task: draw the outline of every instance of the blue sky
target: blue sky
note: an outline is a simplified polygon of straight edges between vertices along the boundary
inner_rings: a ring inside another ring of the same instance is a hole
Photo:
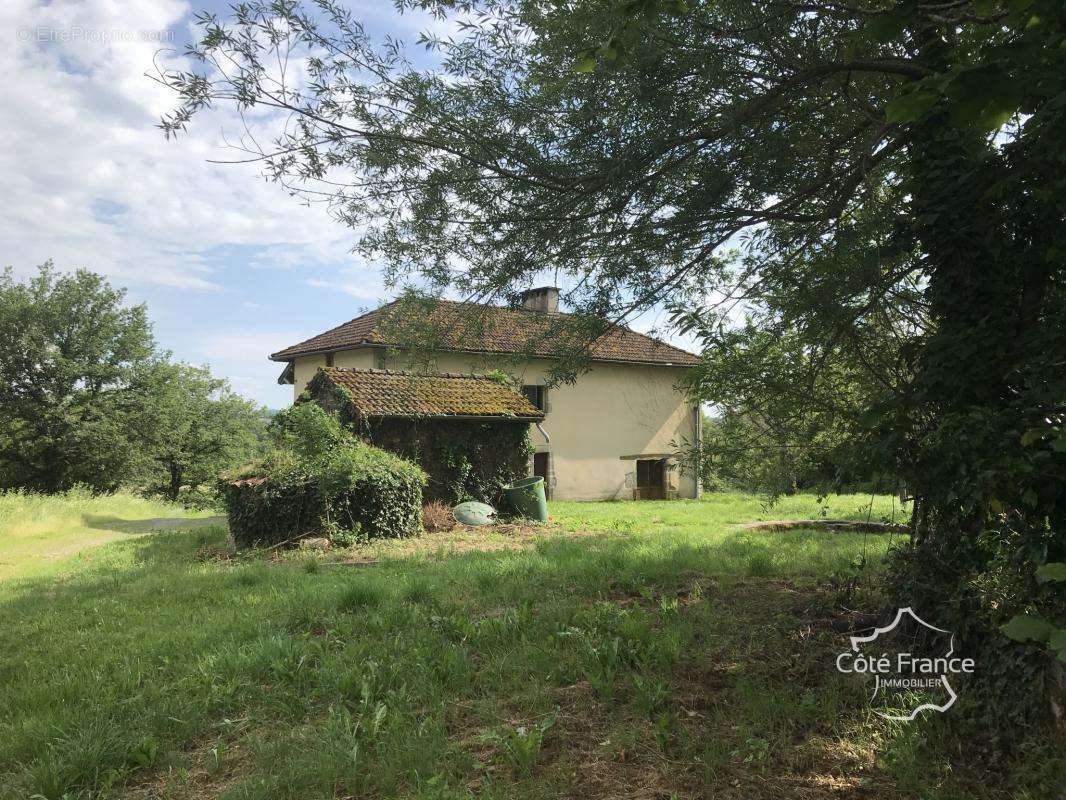
[[[268,354],[358,315],[390,298],[375,267],[350,252],[357,238],[320,208],[308,208],[262,179],[253,165],[215,165],[208,160],[233,158],[221,135],[238,131],[237,121],[227,108],[198,117],[187,135],[167,143],[155,126],[174,98],[147,77],[155,58],[180,59],[178,52],[160,53],[162,47],[180,51],[192,34],[192,15],[200,9],[225,13],[227,3],[202,0],[5,0],[0,9],[0,27],[12,40],[0,52],[6,98],[0,109],[0,186],[7,209],[0,220],[0,240],[5,244],[2,262],[24,276],[49,257],[60,269],[89,268],[126,288],[132,301],[147,303],[159,343],[180,359],[209,366],[241,393],[273,408],[291,402],[291,390],[274,382],[282,367],[267,360]],[[352,0],[353,11],[376,38],[392,35],[412,43],[421,30],[447,31],[447,24],[421,14],[398,14],[387,0]],[[645,318],[636,327],[644,329],[658,321]]]

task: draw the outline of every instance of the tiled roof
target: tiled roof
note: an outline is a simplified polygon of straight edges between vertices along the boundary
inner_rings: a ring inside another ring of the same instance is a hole
[[[526,397],[494,379],[487,376],[446,373],[416,374],[396,371],[325,368],[318,372],[311,383],[325,379],[345,390],[356,410],[367,417],[463,417],[510,418],[538,420],[545,416]]]
[[[521,309],[440,301],[421,320],[397,320],[393,309],[402,308],[393,302],[323,333],[271,355],[274,361],[286,361],[302,355],[376,345],[380,346],[395,345],[397,337],[396,331],[407,324],[414,326],[433,326],[439,333],[436,343],[439,349],[464,352],[523,354],[550,358],[561,349],[560,341],[566,341],[568,324],[575,319],[570,314],[556,313],[548,314]],[[690,353],[624,327],[616,326],[592,343],[588,353],[593,360],[599,360],[686,366],[698,363],[697,357]],[[575,342],[581,338],[575,333]]]

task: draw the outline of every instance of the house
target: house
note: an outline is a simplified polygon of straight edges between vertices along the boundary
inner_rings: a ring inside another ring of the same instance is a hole
[[[413,313],[402,305],[389,304],[271,355],[272,360],[287,364],[278,382],[294,385],[294,397],[299,397],[320,369],[333,368],[472,375],[501,369],[514,376],[526,397],[545,417],[533,433],[533,473],[544,476],[552,498],[579,500],[681,498],[697,498],[699,490],[694,468],[677,455],[685,443],[699,442],[700,412],[676,387],[684,369],[698,362],[693,354],[620,326],[611,327],[589,347],[591,369],[581,374],[574,383],[547,386],[560,337],[565,337],[572,316],[558,311],[558,288],[546,287],[525,292],[521,309],[440,301],[425,312]],[[410,341],[396,331],[433,322],[437,332],[432,348],[423,353],[397,343]]]
[[[404,372],[328,367],[319,369],[297,401],[313,401],[339,416],[341,422],[372,444],[420,464],[429,479],[423,493],[425,500],[454,504],[470,498],[498,505],[502,487],[528,475],[530,456],[530,426],[541,422],[545,416],[529,399],[498,378],[480,375],[446,373],[416,374]]]

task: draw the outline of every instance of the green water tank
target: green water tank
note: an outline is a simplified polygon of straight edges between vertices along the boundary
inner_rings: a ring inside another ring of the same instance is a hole
[[[525,478],[503,487],[504,497],[511,508],[518,514],[524,517],[542,522],[548,522],[548,515],[544,479],[539,476]]]

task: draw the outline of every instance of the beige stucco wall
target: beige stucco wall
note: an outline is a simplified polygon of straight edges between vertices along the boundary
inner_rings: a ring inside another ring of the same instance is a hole
[[[319,369],[326,366],[326,358],[324,354],[296,358],[294,365],[294,400],[301,394],[310,380]],[[375,350],[367,348],[338,352],[334,354],[334,366],[351,369],[366,369],[375,367]]]
[[[585,500],[632,499],[637,462],[620,458],[627,455],[672,453],[683,440],[695,440],[695,409],[674,387],[682,371],[672,367],[596,362],[590,371],[581,375],[575,384],[552,387],[548,393],[548,410],[542,426],[551,438],[549,445],[535,428],[531,432],[536,449],[550,451],[555,480],[554,499]],[[545,384],[550,362],[536,359],[520,366],[499,362],[489,357],[464,354],[442,354],[429,364],[412,364],[401,354],[391,354],[382,361],[383,351],[369,348],[335,353],[334,363],[337,367],[407,369],[465,373],[482,372],[495,368],[505,369],[525,384]],[[672,462],[668,481],[683,499],[696,497],[696,482],[691,473]],[[323,356],[297,358],[295,366],[295,389],[297,397],[316,370],[326,364]]]

